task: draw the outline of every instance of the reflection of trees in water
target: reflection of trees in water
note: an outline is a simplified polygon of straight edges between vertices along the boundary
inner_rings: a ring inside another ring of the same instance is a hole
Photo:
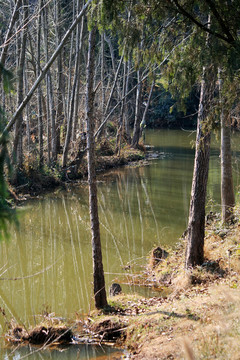
[[[67,316],[75,311],[88,311],[91,301],[91,287],[92,269],[91,248],[86,189],[82,187],[68,192],[58,192],[56,196],[50,195],[41,200],[31,202],[31,209],[23,216],[20,230],[14,236],[9,246],[9,252],[6,245],[2,244],[7,255],[2,257],[2,261],[8,261],[9,267],[18,264],[6,274],[12,277],[41,273],[29,279],[14,281],[11,285],[3,284],[3,290],[10,303],[12,309],[9,313],[15,311],[24,323],[26,319],[33,323],[33,315],[39,314],[43,309]],[[107,180],[99,183],[99,202],[103,251],[105,271],[112,274],[107,276],[108,284],[115,278],[114,273],[122,273],[127,272],[121,268],[128,263],[145,264],[145,257],[153,246],[160,241],[163,233],[162,228],[162,214],[159,214],[158,191],[148,167],[144,168],[134,168],[115,172],[113,177],[103,177]],[[2,299],[2,306],[6,306]]]
[[[44,199],[31,202],[32,207],[22,218],[22,226],[9,245],[9,251],[5,250],[7,256],[2,255],[2,266],[8,261],[9,267],[16,264],[21,264],[8,271],[11,276],[18,276],[32,274],[43,271],[43,273],[23,281],[14,282],[10,287],[3,284],[4,293],[11,301],[11,306],[19,315],[24,322],[26,317],[33,323],[33,315],[41,312],[44,307],[61,315],[70,315],[75,311],[87,311],[92,300],[91,296],[92,268],[90,230],[88,214],[88,192],[83,184],[79,187],[69,188],[68,192],[60,191],[53,195],[47,195]],[[114,273],[127,273],[121,268],[129,263],[145,264],[145,259],[152,247],[160,242],[164,245],[168,241],[176,238],[177,214],[182,221],[181,225],[184,231],[184,225],[183,207],[185,212],[188,205],[186,180],[178,168],[170,178],[169,168],[173,159],[169,158],[160,163],[154,162],[151,166],[131,168],[124,168],[99,178],[98,188],[104,268],[107,273],[108,286],[115,277]],[[7,245],[1,244],[5,249]]]
[[[106,227],[114,240],[114,245],[122,263],[125,258],[130,262],[139,257],[145,257],[150,249],[146,250],[151,241],[148,237],[152,237],[152,247],[155,240],[159,243],[159,233],[157,220],[151,198],[148,193],[148,187],[151,182],[146,185],[143,180],[144,176],[144,169],[140,168],[128,168],[126,173],[122,168],[118,171],[114,171],[114,182],[112,176],[106,177],[107,188],[104,184],[99,183],[99,204],[101,212],[102,225]]]
[[[1,254],[5,253],[6,256],[1,257],[1,267],[4,261],[8,263],[6,277],[14,280],[2,281],[1,289],[5,299],[0,295],[0,306],[6,310],[9,319],[17,316],[17,322],[24,323],[27,327],[29,322],[33,324],[34,318],[45,310],[49,312],[55,312],[59,315],[68,315],[77,311],[83,312],[89,308],[90,281],[91,273],[89,262],[91,258],[91,245],[86,247],[87,240],[85,236],[87,232],[81,224],[77,215],[77,202],[69,202],[67,198],[63,197],[61,202],[49,199],[40,202],[35,206],[22,218],[20,230],[14,233],[9,244],[1,243]],[[82,237],[86,241],[81,241],[80,232]]]
[[[52,349],[44,348],[46,349],[39,348],[35,348],[31,346],[26,346],[14,349],[14,351],[11,349],[0,348],[0,353],[1,359],[8,360],[13,360],[28,359],[31,355],[31,360],[47,359],[50,360],[60,360],[93,359],[102,358],[106,359],[120,358],[124,353],[124,351],[105,345],[99,346],[87,344],[89,345],[72,345],[67,347]]]

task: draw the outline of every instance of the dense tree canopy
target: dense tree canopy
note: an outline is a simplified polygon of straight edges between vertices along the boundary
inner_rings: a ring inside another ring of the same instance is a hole
[[[159,1],[154,0],[146,1],[122,1],[102,0],[99,19],[100,24],[114,31],[118,34],[120,47],[124,43],[138,53],[140,41],[142,55],[141,59],[145,62],[160,63],[171,51],[172,55],[165,66],[165,72],[171,85],[171,89],[178,88],[189,90],[199,77],[202,67],[208,64],[223,68],[226,76],[231,77],[238,76],[238,71],[240,67],[240,42],[239,35],[240,5],[238,1],[179,1],[175,0]],[[206,47],[206,33],[211,38]]]

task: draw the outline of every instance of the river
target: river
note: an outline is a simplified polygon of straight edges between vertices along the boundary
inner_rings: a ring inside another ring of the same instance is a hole
[[[6,331],[6,319],[12,319],[28,327],[36,322],[40,314],[49,313],[66,318],[75,318],[87,313],[93,308],[91,242],[88,207],[88,191],[86,181],[77,185],[69,184],[68,191],[59,190],[28,202],[20,212],[20,228],[12,230],[11,240],[0,244],[0,267],[1,271],[0,306],[7,316],[0,315],[1,332]],[[148,254],[155,245],[166,247],[173,246],[186,228],[187,224],[194,155],[194,150],[191,143],[195,138],[195,133],[177,130],[147,130],[146,135],[146,143],[154,146],[154,158],[144,165],[128,166],[110,171],[98,177],[98,192],[103,258],[107,289],[113,280],[123,283],[124,292],[141,292],[148,296],[145,289],[124,284],[126,280],[125,274],[129,273],[129,278],[146,263]],[[211,155],[208,192],[208,209],[219,208],[220,198],[220,165],[218,140],[214,139]],[[233,136],[235,186],[239,184],[238,161],[238,151],[239,133]],[[30,350],[25,349],[10,356],[11,350],[0,348],[0,359],[19,359]],[[30,359],[56,359],[54,353],[49,351]],[[60,359],[76,359],[76,352],[70,351],[74,354],[58,355]],[[96,358],[96,354],[88,354],[80,357],[84,359],[89,357]],[[106,359],[112,357],[108,354]]]

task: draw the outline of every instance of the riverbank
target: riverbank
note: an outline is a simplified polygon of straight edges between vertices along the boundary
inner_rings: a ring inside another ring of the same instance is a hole
[[[240,238],[239,209],[236,209],[236,223],[227,227],[222,227],[219,217],[209,216],[207,221],[205,245],[205,261],[203,265],[196,268],[192,273],[186,274],[184,270],[184,240],[180,243],[177,249],[159,263],[154,269],[148,267],[148,281],[157,287],[166,286],[170,292],[170,296],[150,299],[136,298],[130,298],[120,295],[111,304],[124,310],[124,322],[128,324],[126,330],[124,343],[132,353],[134,359],[232,359],[239,359],[240,355],[239,346],[239,323],[240,319],[239,306],[240,291],[239,287],[240,279]],[[131,314],[126,317],[128,310]]]
[[[63,169],[57,163],[53,166],[46,166],[39,170],[37,164],[30,163],[26,162],[23,167],[19,172],[17,178],[13,181],[10,180],[10,190],[13,197],[20,200],[26,196],[34,197],[46,192],[52,191],[58,187],[66,188],[65,187],[67,183],[86,179],[88,174],[86,152],[77,166],[75,160],[70,162],[69,166]],[[110,141],[105,140],[97,147],[96,154],[96,174],[102,173],[110,169],[120,167],[134,162],[143,160],[146,154],[146,150],[144,146],[140,144],[139,149],[134,149],[125,144],[121,150],[120,154],[116,155],[114,151],[114,143]]]
[[[142,281],[155,288],[164,288],[165,292],[154,298],[145,298],[138,295],[130,295],[122,294],[109,298],[109,308],[104,311],[93,311],[84,318],[79,318],[74,321],[72,327],[75,341],[99,344],[110,342],[126,348],[131,354],[131,359],[214,359],[239,359],[240,355],[239,346],[240,316],[239,309],[240,287],[240,225],[239,220],[240,210],[236,208],[235,223],[226,227],[222,227],[219,215],[210,214],[207,219],[205,246],[205,263],[186,275],[184,271],[184,239],[181,239],[176,249],[165,256],[156,264],[151,257],[142,277]],[[57,319],[50,316],[48,320],[51,326]],[[68,335],[68,327],[65,331]]]

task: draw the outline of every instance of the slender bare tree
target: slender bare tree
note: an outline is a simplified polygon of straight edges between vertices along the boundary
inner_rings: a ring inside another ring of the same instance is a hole
[[[91,225],[92,237],[93,272],[94,294],[95,304],[96,308],[103,308],[107,306],[107,302],[103,267],[100,234],[100,230],[98,214],[97,188],[95,166],[95,153],[94,130],[94,119],[93,115],[94,109],[94,91],[93,87],[94,75],[94,61],[95,55],[96,33],[96,28],[94,27],[89,34],[89,42],[88,40],[89,47],[88,51],[87,72],[86,102],[86,112],[87,134],[88,173],[89,193],[89,205]]]

